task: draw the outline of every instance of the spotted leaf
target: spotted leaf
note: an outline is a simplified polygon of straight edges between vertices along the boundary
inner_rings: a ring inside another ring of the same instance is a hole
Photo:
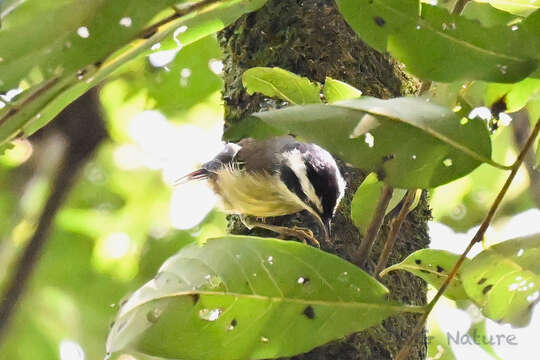
[[[540,48],[538,20],[540,12],[537,10],[521,23],[513,26],[502,25],[482,26],[479,22],[460,16],[450,14],[447,10],[415,0],[337,0],[338,7],[346,20],[362,39],[371,46],[382,52],[386,51],[407,66],[407,70],[421,78],[444,82],[450,82],[460,80],[482,80],[507,83],[519,81],[529,75],[538,67],[539,59],[538,52]],[[431,51],[425,51],[427,45]]]
[[[510,323],[515,326],[525,326],[529,322],[532,308],[540,299],[540,263],[538,259],[540,255],[540,233],[531,236],[510,240],[494,245],[483,251],[464,265],[461,272],[463,284],[467,294],[481,309],[484,315],[493,320],[505,323]]]
[[[279,110],[260,112],[254,115],[270,126],[296,135],[308,141],[318,143],[342,159],[367,172],[376,172],[381,180],[390,185],[400,188],[426,188],[435,187],[463,176],[470,172],[483,162],[501,167],[491,160],[491,143],[488,131],[484,122],[478,118],[462,123],[460,118],[448,108],[428,102],[421,98],[405,97],[383,100],[365,96],[358,98],[325,105],[313,104],[294,106]]]
[[[387,300],[388,290],[374,279],[355,266],[335,256],[296,242],[244,236],[231,236],[209,240],[204,246],[190,245],[165,262],[159,271],[158,276],[136,291],[122,307],[108,337],[107,346],[109,352],[131,349],[154,356],[188,360],[201,359],[212,360],[273,358],[298,354],[335,339],[379,323],[388,316],[404,311],[422,312],[424,308],[399,305]]]
[[[381,274],[382,277],[391,271],[398,270],[405,270],[423,279],[438,290],[447,278],[449,273],[457,261],[460,256],[444,250],[430,249],[422,249],[413,253],[400,263],[391,266],[385,269]],[[443,295],[453,300],[467,300],[468,298],[463,287],[460,270],[456,275]],[[466,263],[470,262],[467,258]]]

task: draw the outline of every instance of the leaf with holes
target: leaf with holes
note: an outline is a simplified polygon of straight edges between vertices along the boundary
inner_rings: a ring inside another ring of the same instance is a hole
[[[360,90],[344,82],[334,79],[330,77],[326,77],[325,82],[323,86],[323,93],[326,100],[330,103],[351,99],[358,98],[363,94]]]
[[[376,174],[372,173],[366,177],[356,191],[351,204],[351,217],[355,225],[363,235],[364,234],[372,219],[384,186],[382,182],[378,180]],[[405,195],[407,190],[403,189],[395,188],[388,206],[385,213],[386,214],[395,208]]]
[[[398,270],[405,270],[423,279],[438,290],[447,278],[449,273],[457,261],[460,256],[444,250],[428,249],[422,249],[413,253],[400,263],[390,266],[380,273],[382,277],[391,271]],[[463,287],[460,270],[456,275],[443,295],[453,300],[469,300]],[[471,262],[467,258],[464,263]]]
[[[478,22],[461,16],[451,15],[447,10],[413,0],[337,0],[339,9],[349,24],[367,44],[382,52],[388,51],[397,59],[407,65],[407,70],[419,77],[442,82],[450,82],[460,80],[482,80],[498,82],[514,82],[523,79],[538,67],[540,48],[540,31],[534,14],[515,27],[503,25],[484,27]]]
[[[245,71],[242,77],[242,82],[248,93],[253,94],[257,92],[269,97],[275,97],[291,103],[300,105],[314,103],[321,103],[320,95],[321,85],[306,78],[280,68],[254,67]]]
[[[525,326],[529,323],[532,309],[540,298],[540,263],[538,259],[540,255],[540,233],[531,236],[509,240],[492,246],[478,254],[474,259],[463,266],[461,272],[461,277],[466,293],[481,309],[483,314],[494,321],[511,324],[515,326]]]
[[[107,340],[107,348],[109,352],[131,349],[151,355],[174,359],[200,359],[213,360],[274,358],[302,353],[330,341],[379,323],[387,317],[403,311],[422,312],[423,308],[395,304],[387,300],[388,291],[384,286],[352,264],[335,256],[296,242],[244,236],[230,236],[209,240],[204,246],[190,245],[165,262],[154,279],[135,292],[121,308]]]
[[[376,172],[381,180],[395,187],[404,188],[426,188],[435,187],[465,175],[484,162],[500,167],[491,160],[491,145],[488,131],[484,122],[477,118],[462,124],[459,117],[449,109],[426,101],[420,98],[398,98],[383,100],[364,96],[359,99],[350,100],[327,105],[311,105],[297,106],[254,114],[272,127],[278,128],[319,144],[344,160],[367,172]]]

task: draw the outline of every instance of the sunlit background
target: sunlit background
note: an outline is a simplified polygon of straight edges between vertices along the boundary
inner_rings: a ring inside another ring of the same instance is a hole
[[[225,234],[225,215],[215,209],[216,198],[204,182],[198,182],[172,187],[174,181],[214,155],[222,147],[223,108],[220,96],[222,64],[220,51],[215,37],[208,37],[189,46],[163,50],[156,44],[151,55],[131,63],[99,89],[110,138],[102,145],[92,161],[86,165],[76,186],[56,220],[56,226],[12,324],[7,341],[0,351],[0,359],[50,359],[75,360],[103,358],[106,334],[122,298],[151,278],[164,260],[186,244]],[[15,147],[0,158],[0,201],[2,240],[0,244],[0,280],[3,284],[18,255],[34,229],[58,161],[59,139],[52,138],[35,144],[27,140],[16,140]],[[484,165],[467,176],[430,193],[434,219],[429,225],[433,248],[462,252],[505,179],[506,173]],[[530,180],[526,171],[520,171],[505,200],[502,214],[488,233],[486,245],[519,236],[540,232],[540,211],[535,208],[529,194]],[[486,320],[486,334],[515,334],[518,345],[492,346],[500,358],[511,359],[536,350],[540,319],[537,310],[528,329],[514,329]],[[445,300],[438,304],[429,327],[445,334],[466,333],[472,323],[479,320],[473,309],[460,310],[450,301]],[[494,134],[494,159],[508,164],[516,157],[510,127],[503,127]],[[475,345],[451,345],[457,359],[493,359],[484,350]],[[444,346],[432,340],[433,359],[447,359]],[[136,358],[126,354],[118,359],[129,360]],[[520,213],[509,221],[507,215]],[[479,109],[473,116],[483,116]]]

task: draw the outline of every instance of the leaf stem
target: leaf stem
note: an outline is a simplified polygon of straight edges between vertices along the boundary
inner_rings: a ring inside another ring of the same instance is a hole
[[[385,242],[384,247],[379,257],[378,262],[375,269],[375,274],[378,278],[380,274],[386,266],[391,252],[394,247],[396,240],[397,236],[404,221],[407,215],[410,211],[410,207],[415,197],[416,193],[416,189],[411,189],[407,191],[407,192],[403,201],[402,206],[399,213],[397,217],[392,220],[389,233]]]
[[[527,141],[516,160],[512,166],[512,170],[503,186],[499,192],[490,209],[483,221],[480,227],[473,237],[465,250],[461,255],[437,293],[427,307],[427,310],[419,319],[416,326],[407,340],[405,344],[397,355],[396,360],[406,360],[413,340],[421,333],[428,316],[437,302],[443,294],[465,260],[472,247],[478,242],[482,241],[484,235],[503,199],[507,191],[523,161],[527,153],[540,131],[540,119],[538,119],[535,127],[529,136]]]
[[[150,25],[146,28],[141,31],[138,36],[139,38],[146,39],[154,35],[158,31],[160,27],[177,19],[188,14],[197,10],[204,6],[209,5],[213,3],[219,2],[222,0],[204,0],[196,3],[183,8],[179,8],[176,6],[172,6],[174,13]]]
[[[369,256],[372,247],[384,219],[385,213],[393,193],[393,188],[389,185],[385,184],[382,190],[381,196],[377,204],[377,206],[365,236],[362,240],[360,246],[354,254],[353,257],[353,263],[362,268],[363,268]]]
[[[466,5],[470,0],[457,0],[457,1],[452,10],[451,14],[454,15],[461,15],[461,14],[464,9],[464,8]]]

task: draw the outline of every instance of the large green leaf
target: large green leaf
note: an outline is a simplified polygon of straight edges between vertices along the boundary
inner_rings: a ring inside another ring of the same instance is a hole
[[[448,275],[460,256],[444,250],[430,249],[422,249],[413,253],[401,262],[385,269],[381,274],[382,277],[390,271],[401,270],[405,270],[423,279],[431,285],[438,289],[442,286],[443,282],[447,280]],[[468,298],[463,287],[460,270],[458,272],[443,295],[453,300],[467,300]],[[465,263],[471,262],[467,258]]]
[[[320,95],[321,89],[321,85],[310,81],[307,77],[302,77],[286,70],[276,67],[272,68],[262,67],[253,67],[243,73],[242,82],[248,93],[251,94],[258,92],[267,96],[279,98],[292,104],[300,104],[321,103]]]
[[[32,69],[35,69],[44,81],[61,74],[70,74],[103,58],[135,38],[153,17],[160,11],[178,2],[174,0],[158,0],[154,1],[130,0],[121,2],[97,0],[84,2],[72,0],[35,0],[23,2],[5,17],[3,26],[0,32],[0,68],[3,83],[0,87],[0,93],[17,87],[20,81],[28,77]]]
[[[531,236],[510,240],[494,245],[483,251],[472,260],[464,265],[461,271],[461,276],[466,293],[481,309],[485,316],[498,322],[509,323],[515,326],[524,326],[528,324],[531,315],[531,311],[540,298],[540,263],[538,259],[540,255],[540,233]]]
[[[540,0],[474,0],[480,3],[484,2],[489,4],[498,9],[522,16],[526,16],[537,10],[540,6]]]
[[[388,301],[386,288],[355,266],[339,258],[303,244],[272,239],[241,236],[230,236],[210,240],[203,246],[191,245],[184,248],[164,264],[156,277],[137,291],[121,308],[107,340],[108,351],[113,352],[125,349],[132,349],[155,356],[189,360],[199,359],[212,360],[273,358],[301,353],[332,340],[379,323],[385,318],[402,311],[422,312],[422,308],[397,305]]]
[[[371,222],[383,190],[384,184],[377,179],[377,175],[372,173],[366,177],[356,191],[351,204],[351,217],[355,225],[363,235]],[[393,191],[391,199],[385,213],[386,214],[393,210],[403,198],[407,190],[395,188]]]
[[[265,0],[230,0],[210,5],[200,10],[174,20],[160,27],[159,31],[148,39],[138,40],[120,49],[121,45],[127,44],[134,36],[127,38],[109,45],[107,53],[102,48],[97,54],[103,55],[95,65],[96,57],[94,53],[84,57],[87,49],[74,55],[79,63],[87,62],[70,72],[65,69],[60,73],[54,73],[50,79],[39,82],[18,96],[13,104],[0,109],[0,143],[3,143],[19,133],[24,128],[24,134],[30,134],[43,126],[61,111],[64,107],[126,63],[136,57],[149,52],[152,45],[173,36],[183,47],[226,26],[245,13],[256,10],[265,3]],[[106,38],[116,29],[126,27],[117,24],[121,19],[115,11],[94,14],[93,21],[111,25],[107,27],[100,25],[93,30],[91,26],[87,26],[91,35],[87,38],[78,37],[77,42],[72,42],[70,49],[86,46],[83,40]],[[117,5],[106,5],[104,9],[111,7],[126,10],[126,4],[114,2]],[[154,5],[145,5],[134,12],[141,12],[148,6],[157,7],[158,2],[152,2]],[[5,48],[0,40],[0,57]],[[132,19],[131,29],[137,23]],[[25,43],[15,36],[19,42]],[[62,57],[62,61],[70,60]],[[114,27],[110,24],[113,19]],[[106,44],[111,43],[107,39]]]
[[[173,61],[162,68],[145,71],[145,76],[140,82],[140,87],[147,89],[149,97],[155,100],[155,107],[161,112],[169,116],[182,111],[186,111],[212,94],[220,90],[222,86],[222,79],[209,69],[209,63],[222,57],[217,40],[214,36],[208,36],[182,48]]]
[[[395,187],[406,188],[430,188],[446,183],[467,174],[483,162],[490,162],[491,148],[489,134],[485,124],[479,119],[470,120],[465,124],[460,124],[460,118],[447,108],[427,102],[419,98],[399,98],[384,100],[368,97],[327,105],[315,105],[295,106],[280,110],[257,113],[258,117],[273,127],[279,128],[321,145],[346,161],[368,172],[377,172],[381,180]]]
[[[407,70],[420,77],[436,81],[447,82],[459,80],[483,80],[499,82],[514,82],[524,78],[538,67],[540,50],[540,29],[536,26],[525,25],[530,19],[525,20],[524,26],[518,26],[518,32],[505,25],[484,27],[479,22],[450,14],[444,9],[425,4],[420,4],[418,0],[337,0],[338,6],[346,20],[365,42],[380,51],[388,51],[396,58],[407,65]],[[533,23],[538,23],[534,18]]]

